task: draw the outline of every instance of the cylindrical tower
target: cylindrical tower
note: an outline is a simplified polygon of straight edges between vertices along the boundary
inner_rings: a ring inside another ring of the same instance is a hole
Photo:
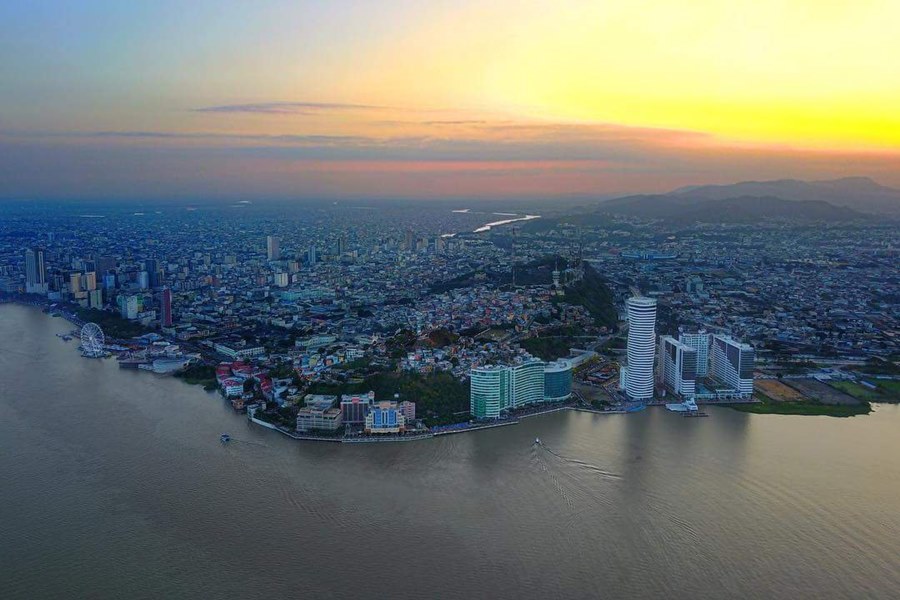
[[[632,297],[627,300],[626,304],[629,327],[627,341],[627,362],[625,392],[629,399],[635,401],[645,401],[653,399],[654,391],[655,325],[657,306],[656,300],[644,297]]]

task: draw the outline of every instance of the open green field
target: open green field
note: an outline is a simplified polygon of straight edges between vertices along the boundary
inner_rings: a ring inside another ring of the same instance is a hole
[[[838,381],[830,382],[830,385],[860,400],[871,402],[882,402],[895,403],[900,402],[900,381],[888,380],[875,380],[870,382],[877,386],[877,390],[873,390],[857,382],[845,381]]]
[[[757,391],[754,396],[761,402],[755,403],[744,403],[725,405],[735,410],[757,414],[804,415],[844,417],[867,414],[872,410],[868,402],[862,401],[857,404],[827,404],[811,399],[805,399],[801,401],[776,401]]]

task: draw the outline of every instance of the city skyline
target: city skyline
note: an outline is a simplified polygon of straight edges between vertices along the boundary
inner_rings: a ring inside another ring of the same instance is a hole
[[[98,0],[65,7],[49,3],[9,3],[0,9],[0,32],[5,43],[0,75],[5,92],[0,102],[0,199],[405,198],[492,198],[661,192],[683,185],[794,177],[819,180],[859,174],[900,187],[900,124],[893,109],[900,101],[898,66],[879,59],[900,52],[900,43],[887,23],[897,21],[899,8],[888,3],[788,2],[591,4],[434,2],[370,4],[350,0],[330,3],[270,2],[260,5],[193,3],[188,11],[168,2],[108,6]]]

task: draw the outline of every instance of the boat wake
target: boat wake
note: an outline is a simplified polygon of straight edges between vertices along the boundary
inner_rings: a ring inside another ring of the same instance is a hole
[[[622,479],[621,475],[608,471],[597,465],[562,455],[558,453],[537,439],[533,445],[541,448],[553,456],[570,464],[575,465],[583,469],[594,472],[610,479]]]

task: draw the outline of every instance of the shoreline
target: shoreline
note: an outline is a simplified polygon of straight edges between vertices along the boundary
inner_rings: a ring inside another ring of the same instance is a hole
[[[422,433],[400,436],[394,435],[383,437],[369,435],[365,436],[320,436],[299,434],[295,432],[261,420],[254,417],[254,409],[247,410],[247,418],[250,422],[280,433],[290,438],[301,441],[325,442],[334,443],[396,443],[419,441],[450,435],[475,432],[509,426],[518,425],[522,419],[550,414],[565,411],[583,412],[603,415],[620,414],[628,414],[623,410],[613,410],[605,411],[570,405],[553,407],[546,410],[531,412],[501,421],[476,424],[466,427],[435,431],[430,430]]]
[[[572,404],[568,404],[511,416],[503,421],[474,424],[446,429],[430,430],[408,435],[392,435],[384,437],[370,435],[360,436],[323,436],[304,434],[255,418],[253,409],[248,411],[247,417],[250,422],[275,431],[295,440],[334,443],[398,443],[424,440],[442,436],[486,430],[518,424],[522,419],[570,410],[581,412],[605,415],[616,414],[627,414],[627,410],[601,410]],[[871,403],[867,402],[851,406],[819,404],[787,407],[778,403],[761,401],[756,398],[740,401],[720,402],[714,401],[701,404],[728,408],[741,412],[756,414],[779,414],[787,416],[825,416],[842,418],[872,413]],[[33,302],[19,298],[2,298],[0,304],[12,304],[39,309],[43,312],[49,309],[49,304],[42,302]],[[84,325],[80,318],[60,307],[56,314],[76,326]],[[177,376],[184,384],[201,386],[206,392],[218,390],[209,388],[207,381],[191,381]],[[663,401],[653,401],[646,406],[663,405]]]

